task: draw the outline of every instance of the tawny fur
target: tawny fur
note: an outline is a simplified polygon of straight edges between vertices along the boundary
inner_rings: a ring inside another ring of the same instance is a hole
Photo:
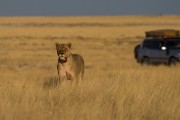
[[[77,54],[73,54],[69,51],[71,51],[71,45],[72,45],[71,43],[63,44],[56,43],[56,46],[58,58],[57,69],[59,77],[60,82],[62,82],[64,80],[78,80],[76,79],[80,80],[81,79],[82,81],[84,74],[84,61],[81,55]]]

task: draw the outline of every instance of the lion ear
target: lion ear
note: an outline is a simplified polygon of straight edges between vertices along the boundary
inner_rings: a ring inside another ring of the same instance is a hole
[[[72,47],[72,43],[70,42],[66,44],[68,45],[68,46],[71,50]]]
[[[57,49],[60,44],[57,42],[55,43],[56,49]]]

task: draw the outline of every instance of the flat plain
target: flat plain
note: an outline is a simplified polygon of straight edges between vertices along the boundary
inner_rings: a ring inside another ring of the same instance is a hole
[[[165,16],[128,16],[86,17],[0,17],[0,120],[180,120],[180,64],[174,67],[170,67],[166,65],[150,66],[143,66],[136,63],[133,53],[134,47],[144,39],[144,31],[160,29],[175,29],[180,30],[180,16]],[[83,55],[85,62],[85,74],[83,82],[77,85],[71,85],[69,81],[65,81],[62,85],[58,85],[57,80],[57,69],[56,71],[57,58],[55,46],[55,42],[63,43],[72,42],[72,53],[77,53]]]

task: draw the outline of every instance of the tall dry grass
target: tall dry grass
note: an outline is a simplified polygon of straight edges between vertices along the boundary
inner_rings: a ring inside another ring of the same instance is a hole
[[[133,16],[129,17],[86,17],[48,18],[35,17],[19,18],[0,18],[0,108],[0,120],[54,120],[65,119],[70,120],[74,119],[83,120],[97,120],[101,119],[110,120],[135,120],[176,120],[180,119],[180,73],[179,75],[180,65],[173,67],[169,67],[165,65],[153,66],[142,66],[136,63],[133,57],[133,52],[134,46],[140,42],[144,36],[144,31],[148,30],[168,28],[171,29],[180,29],[179,16],[144,16],[138,17]],[[83,83],[76,85],[71,85],[69,81],[65,81],[62,85],[57,85],[57,77],[56,64],[57,60],[54,42],[72,42],[73,46],[72,53],[79,53],[84,57],[86,65],[84,79]],[[72,24],[76,26],[67,26]],[[30,23],[30,27],[26,25]],[[45,26],[37,26],[41,24]]]

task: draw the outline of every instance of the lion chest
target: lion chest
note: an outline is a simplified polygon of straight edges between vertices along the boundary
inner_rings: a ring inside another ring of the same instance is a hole
[[[68,80],[73,80],[74,76],[74,74],[72,70],[69,66],[66,66],[60,65],[60,68],[59,73],[61,77],[61,78],[65,79],[64,78]]]

